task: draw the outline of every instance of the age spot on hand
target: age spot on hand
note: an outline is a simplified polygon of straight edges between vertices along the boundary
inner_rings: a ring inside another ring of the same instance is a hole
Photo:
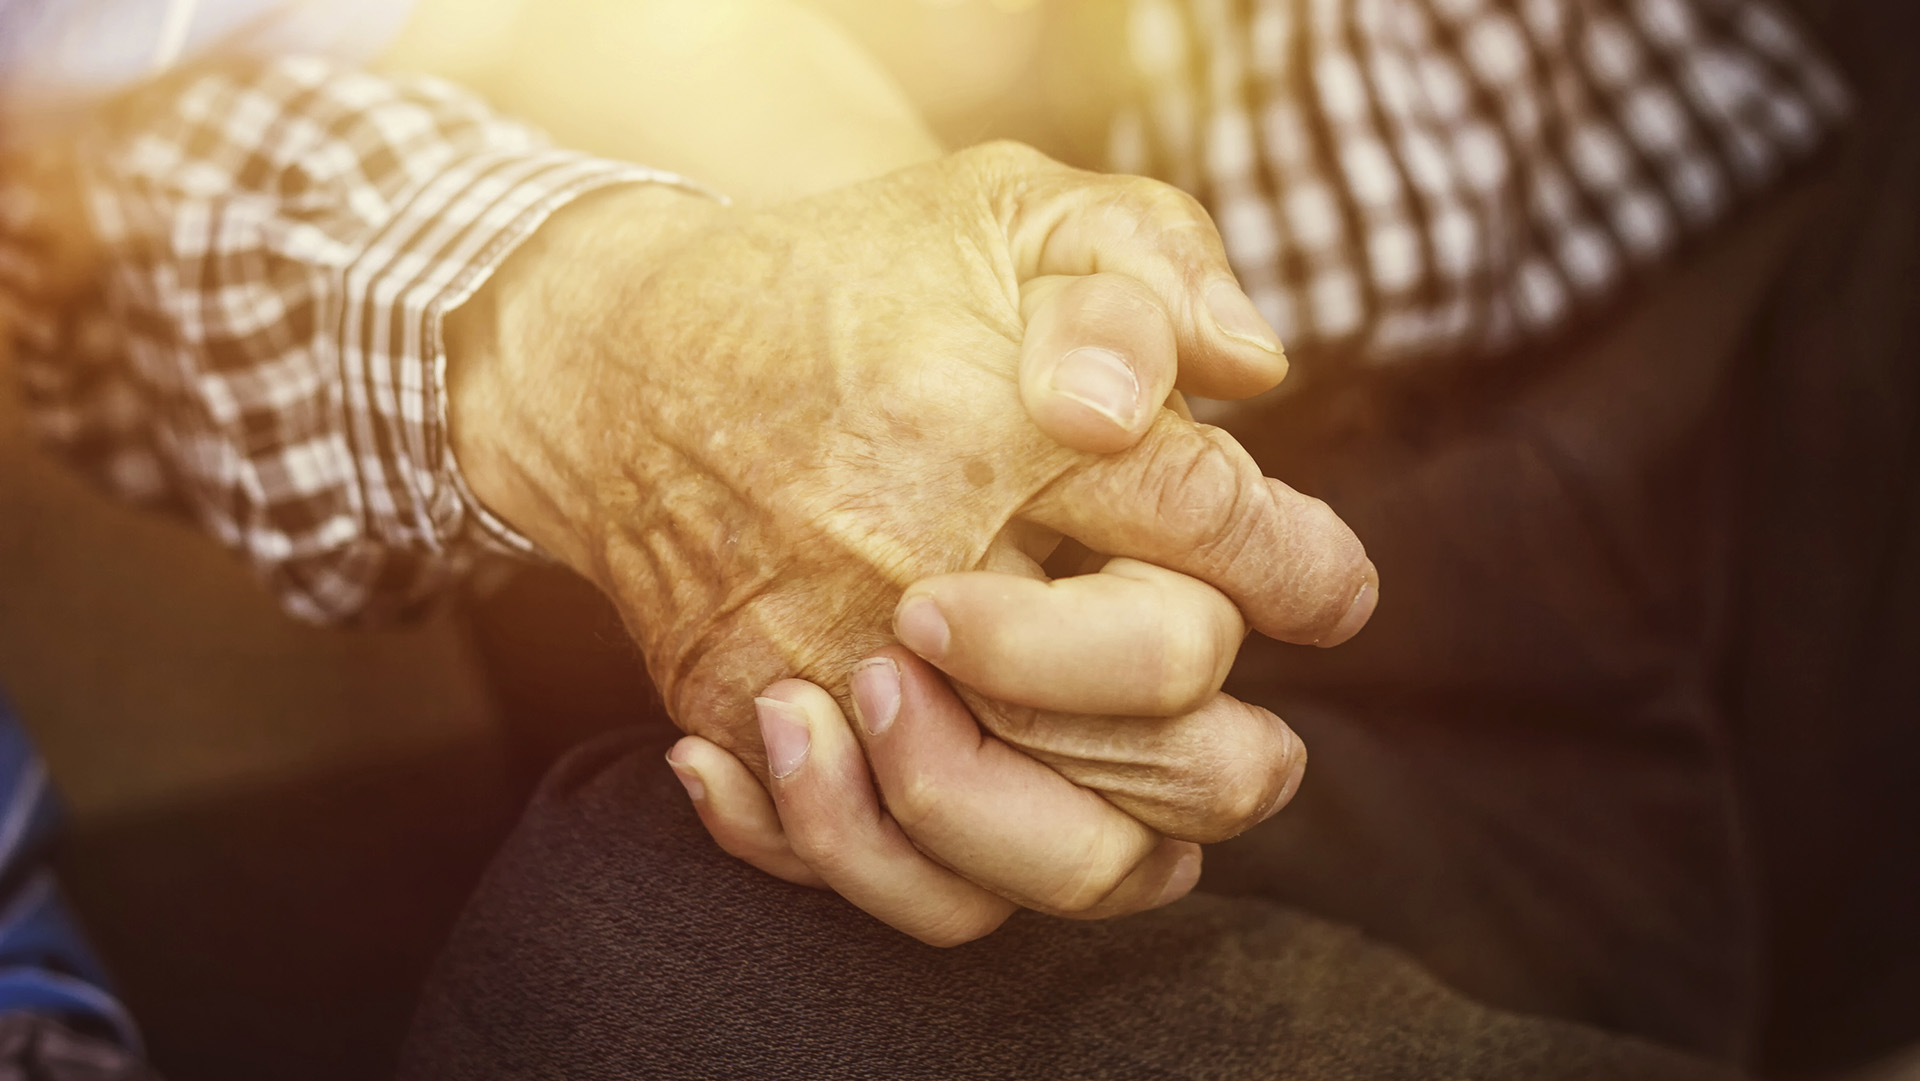
[[[983,488],[994,482],[996,475],[991,465],[984,461],[975,459],[967,462],[964,468],[964,475],[967,481],[975,488]]]

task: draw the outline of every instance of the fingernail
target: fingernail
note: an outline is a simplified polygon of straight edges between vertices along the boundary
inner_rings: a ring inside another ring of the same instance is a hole
[[[1278,337],[1247,295],[1233,282],[1221,279],[1208,288],[1206,295],[1207,305],[1219,329],[1228,336],[1276,354],[1281,353],[1281,344]]]
[[[770,770],[775,777],[783,779],[790,775],[802,764],[810,748],[810,735],[803,709],[790,703],[763,697],[754,700]]]
[[[1153,907],[1160,907],[1179,899],[1191,891],[1198,881],[1201,865],[1201,854],[1197,851],[1190,851],[1181,857],[1162,892],[1156,900]]]
[[[1327,646],[1338,645],[1352,638],[1366,625],[1378,603],[1379,593],[1375,580],[1375,573],[1370,564],[1368,575],[1339,624],[1316,644]]]
[[[908,600],[897,611],[895,619],[895,632],[900,641],[919,655],[931,661],[938,661],[944,657],[950,644],[950,632],[948,624],[932,597],[922,595]]]
[[[877,735],[885,731],[896,719],[900,703],[900,680],[898,668],[890,659],[880,657],[867,660],[855,668],[851,681],[855,711],[868,734]]]
[[[1130,427],[1139,410],[1139,386],[1132,368],[1117,354],[1104,349],[1085,347],[1068,352],[1056,365],[1050,379],[1051,389],[1100,413],[1124,428]]]
[[[698,773],[690,766],[676,761],[669,755],[666,760],[674,774],[682,784],[691,800],[697,803],[705,798],[705,786]]]

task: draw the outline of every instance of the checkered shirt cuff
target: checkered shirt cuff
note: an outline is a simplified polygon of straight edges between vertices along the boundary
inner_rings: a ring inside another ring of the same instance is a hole
[[[684,181],[664,173],[553,148],[544,137],[437,79],[377,77],[317,59],[291,58],[258,65],[201,67],[140,92],[75,136],[71,154],[103,269],[77,290],[51,296],[34,262],[39,255],[30,181],[0,176],[0,288],[26,316],[13,331],[33,423],[54,446],[118,495],[175,503],[252,565],[292,615],[318,622],[382,623],[412,615],[462,580],[475,561],[490,554],[537,555],[533,545],[483,507],[467,488],[447,445],[443,317],[479,289],[516,246],[570,200],[614,184]]]

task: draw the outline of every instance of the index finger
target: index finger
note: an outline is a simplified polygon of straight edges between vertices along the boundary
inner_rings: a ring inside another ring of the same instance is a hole
[[[1198,877],[1199,847],[1162,836],[1091,791],[1071,783],[1047,766],[981,730],[965,706],[935,670],[903,648],[889,647],[856,669],[852,682],[858,733],[890,815],[919,849],[965,878],[1028,907],[1067,916],[1102,917],[1143,910],[1167,902],[1189,890]]]
[[[1164,410],[1139,444],[1125,453],[1081,462],[1035,496],[1020,513],[1023,518],[1075,538],[1097,551],[1128,556],[1200,579],[1229,596],[1256,630],[1283,641],[1328,646],[1350,639],[1366,623],[1379,597],[1378,575],[1357,537],[1326,504],[1263,475],[1251,458],[1224,430],[1190,423]]]
[[[940,575],[911,584],[895,609],[894,630],[899,640],[956,681],[1002,702],[1039,709],[1122,716],[1175,716],[1197,709],[1221,688],[1246,633],[1240,613],[1223,593],[1194,578],[1132,559],[1114,558],[1096,572],[1051,580],[983,570]]]

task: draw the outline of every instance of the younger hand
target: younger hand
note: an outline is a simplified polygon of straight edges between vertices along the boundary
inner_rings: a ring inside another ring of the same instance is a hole
[[[669,762],[686,786],[704,825],[725,850],[763,870],[799,884],[833,889],[880,920],[930,944],[952,946],[989,934],[1018,907],[1011,899],[949,869],[948,861],[963,863],[995,883],[1067,878],[1103,849],[1100,800],[991,736],[984,736],[936,671],[896,647],[868,662],[869,668],[898,671],[900,704],[891,722],[878,734],[848,723],[834,699],[815,685],[794,679],[778,682],[755,702],[773,770],[767,787],[732,755],[698,736],[685,737],[669,753]],[[1085,919],[1116,916],[1169,903],[1188,893],[1200,877],[1200,846],[1161,838],[1118,885],[1071,914]],[[1046,845],[1034,845],[1034,822],[1048,822]]]

